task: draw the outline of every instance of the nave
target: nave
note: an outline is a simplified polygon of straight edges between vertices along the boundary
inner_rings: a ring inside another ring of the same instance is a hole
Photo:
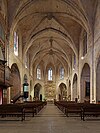
[[[100,100],[100,50],[100,0],[0,0],[0,104],[5,104],[18,102],[20,103],[27,100],[29,101],[32,100],[53,101],[55,98],[58,102],[59,100],[74,101],[83,102],[98,103]],[[22,98],[24,95],[24,99]]]
[[[13,120],[9,121],[0,121],[0,133],[82,133],[99,133],[100,131],[100,120],[92,120],[82,121],[81,122],[80,117],[66,117],[54,104],[50,103],[48,103],[47,106],[46,106],[41,110],[39,114],[34,117],[27,117],[25,121],[22,121],[24,122],[18,120],[18,121]]]

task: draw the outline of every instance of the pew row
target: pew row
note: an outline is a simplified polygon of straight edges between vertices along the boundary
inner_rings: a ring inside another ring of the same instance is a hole
[[[85,118],[88,117],[96,117],[100,116],[100,104],[87,104],[89,105],[84,105],[82,108],[82,120],[85,121]]]
[[[21,117],[21,121],[25,120],[25,117],[24,108],[21,106],[13,104],[3,104],[5,105],[0,105],[0,114],[1,118],[7,117],[8,116],[13,117],[13,116],[17,117]]]
[[[64,102],[66,101],[62,102],[59,101],[54,104],[67,116],[67,117],[71,115],[69,114],[73,114],[73,116],[80,116],[83,121],[86,119],[84,118],[91,117],[96,117],[100,116],[100,104],[96,104],[84,103],[78,103]]]
[[[25,117],[28,115],[32,115],[34,118],[34,113],[36,115],[46,104],[46,102],[26,102],[28,103],[24,103],[10,104],[4,104],[0,105],[0,114],[1,118],[8,117],[6,116],[14,117],[12,116],[17,117],[21,117],[21,121],[25,120]]]

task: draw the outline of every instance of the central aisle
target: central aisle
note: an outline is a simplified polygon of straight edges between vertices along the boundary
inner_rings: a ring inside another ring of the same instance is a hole
[[[99,122],[93,121],[85,121],[85,122],[80,120],[80,117],[67,117],[53,104],[47,104],[47,107],[46,105],[42,111],[41,109],[41,112],[36,116],[32,119],[33,125],[34,133],[82,133],[80,132],[85,133],[98,133],[100,132],[100,128],[99,124],[100,120]],[[99,131],[98,129],[99,127]]]
[[[80,117],[67,117],[53,104],[47,104],[47,106],[46,106],[42,109],[38,115],[35,115],[35,117],[26,117],[26,120],[22,122],[23,121],[0,121],[0,133],[100,133],[100,120],[98,121],[82,121],[81,122]]]
[[[43,117],[61,117],[62,116],[63,118],[64,114],[52,103],[48,103],[47,106],[45,106],[43,110],[42,109],[38,116]]]
[[[47,104],[47,107],[46,105],[42,111],[41,109],[41,111],[38,115],[33,118],[35,118],[34,121],[34,125],[35,123],[37,127],[38,126],[37,128],[36,131],[39,133],[65,133],[65,130],[67,130],[66,120],[66,116],[53,104]],[[37,126],[37,122],[38,124]]]

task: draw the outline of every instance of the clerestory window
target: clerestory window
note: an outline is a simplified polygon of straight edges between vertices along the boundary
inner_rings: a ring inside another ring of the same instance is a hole
[[[64,68],[62,66],[60,69],[60,79],[63,79],[64,77]]]
[[[48,71],[48,80],[51,81],[53,80],[53,75],[52,68],[49,68]]]
[[[18,55],[18,36],[16,32],[14,32],[14,53],[17,57]]]
[[[41,79],[41,70],[39,66],[37,68],[37,79]]]

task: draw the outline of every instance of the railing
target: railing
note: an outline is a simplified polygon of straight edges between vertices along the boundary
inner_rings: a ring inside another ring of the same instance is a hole
[[[23,92],[19,91],[11,100],[11,103],[15,103],[20,97],[23,97]]]

